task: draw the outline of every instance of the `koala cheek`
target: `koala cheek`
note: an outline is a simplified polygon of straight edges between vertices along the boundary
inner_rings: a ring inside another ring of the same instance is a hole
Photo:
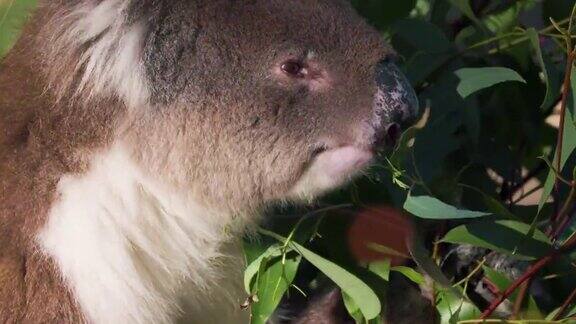
[[[342,185],[356,175],[372,161],[373,153],[364,149],[352,146],[346,146],[326,151],[320,154],[315,158],[291,191],[291,196],[296,199],[312,200],[319,195],[336,188]]]

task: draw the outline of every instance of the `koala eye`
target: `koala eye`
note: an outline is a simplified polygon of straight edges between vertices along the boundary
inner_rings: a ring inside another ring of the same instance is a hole
[[[287,74],[293,77],[302,77],[304,73],[304,69],[303,65],[299,62],[295,61],[288,61],[284,63],[283,63],[281,67],[282,71]]]

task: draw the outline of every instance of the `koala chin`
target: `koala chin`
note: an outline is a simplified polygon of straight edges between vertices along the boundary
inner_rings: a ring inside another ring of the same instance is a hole
[[[249,315],[237,307],[245,297],[241,287],[242,257],[237,244],[246,230],[259,221],[260,210],[277,202],[311,200],[346,183],[370,164],[378,147],[394,141],[401,129],[417,115],[417,100],[409,84],[394,63],[394,53],[345,0],[42,0],[14,49],[0,62],[0,267],[0,323],[170,323],[180,321],[190,323],[244,323]]]

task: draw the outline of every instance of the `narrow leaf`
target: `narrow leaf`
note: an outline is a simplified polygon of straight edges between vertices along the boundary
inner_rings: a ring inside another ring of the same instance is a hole
[[[295,242],[291,242],[296,251],[338,285],[342,291],[353,299],[360,309],[364,317],[369,320],[378,316],[381,311],[381,305],[377,296],[371,288],[358,278],[343,268],[332,262],[307,249],[301,245]]]
[[[27,19],[31,10],[36,6],[36,0],[8,0],[6,1],[0,1],[0,58],[7,53],[14,43],[20,33],[20,30]]]
[[[573,68],[572,75],[574,76],[571,80],[571,99],[568,103],[570,109],[566,109],[565,122],[563,132],[562,156],[560,162],[561,169],[564,167],[569,158],[576,148],[576,125],[572,112],[576,111],[576,68]],[[538,206],[538,213],[540,213],[544,205],[552,192],[556,180],[556,176],[553,170],[550,170],[544,185],[542,194]],[[555,156],[553,165],[556,165],[557,161],[557,154]]]
[[[464,68],[457,71],[455,73],[460,80],[457,90],[461,97],[465,98],[478,91],[492,86],[499,83],[513,81],[527,83],[516,71],[502,67],[485,67],[483,68]]]
[[[265,324],[277,307],[281,300],[284,294],[289,288],[293,281],[301,259],[301,255],[296,255],[291,257],[287,257],[283,263],[281,258],[276,258],[274,262],[265,269],[258,277],[258,282],[257,301],[252,304],[252,310],[251,324]]]
[[[546,85],[546,94],[544,99],[540,107],[546,109],[554,104],[560,87],[560,83],[556,76],[553,73],[553,64],[549,61],[548,57],[544,56],[540,44],[540,40],[538,32],[533,28],[529,28],[526,32],[527,37],[528,37],[537,57],[538,63],[543,72]]]
[[[435,198],[428,196],[408,196],[404,205],[404,209],[414,215],[421,218],[442,220],[449,219],[456,219],[477,218],[491,215],[490,213],[460,209],[445,203]]]
[[[528,236],[530,229],[530,225],[510,220],[499,220],[497,221],[491,221],[477,222],[456,227],[447,233],[441,241],[445,242],[459,244],[467,244],[511,255],[522,260],[532,260],[542,256],[548,253],[552,247],[549,240],[543,232],[536,230],[532,238]]]
[[[250,294],[252,293],[251,286],[251,282],[253,278],[257,273],[263,261],[268,258],[276,257],[281,255],[280,245],[276,244],[271,246],[255,260],[249,264],[244,273],[244,286],[247,293]]]

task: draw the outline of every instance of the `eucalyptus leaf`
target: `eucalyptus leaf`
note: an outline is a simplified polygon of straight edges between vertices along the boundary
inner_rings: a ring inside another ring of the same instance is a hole
[[[258,282],[257,299],[252,305],[251,312],[251,324],[265,324],[277,307],[286,291],[287,291],[295,277],[301,258],[299,254],[294,254],[284,259],[279,257],[269,264],[263,272],[258,275]]]
[[[440,315],[440,322],[443,324],[456,324],[460,321],[477,319],[481,316],[481,311],[475,305],[465,298],[462,291],[458,290],[458,294],[454,294],[453,290],[442,289],[438,291],[437,297],[438,301],[436,307]]]
[[[317,254],[294,241],[288,241],[285,237],[261,228],[259,232],[264,235],[277,239],[281,242],[286,243],[304,258],[318,269],[340,287],[341,290],[354,300],[360,309],[365,319],[370,320],[377,317],[380,314],[382,307],[379,299],[375,292],[365,283],[352,273],[333,262]]]
[[[267,259],[280,256],[282,252],[281,248],[278,244],[274,244],[266,250],[256,259],[248,265],[244,273],[244,286],[247,293],[251,295],[252,291],[250,285],[254,277],[258,272],[260,268],[262,263],[266,261]]]
[[[6,54],[12,46],[20,33],[20,30],[26,21],[32,9],[36,6],[37,0],[5,0],[0,2],[0,58]]]
[[[492,214],[490,213],[460,209],[445,203],[435,198],[428,196],[413,196],[409,195],[404,205],[404,209],[414,215],[421,218],[428,219],[444,220],[449,219],[456,219],[477,218],[489,216]]]
[[[548,57],[544,55],[540,43],[540,38],[538,32],[533,28],[526,29],[526,34],[536,54],[537,61],[543,73],[546,86],[546,94],[541,105],[541,108],[546,109],[553,105],[559,93],[560,86],[560,82],[555,72],[555,69],[553,64]]]
[[[360,309],[363,315],[366,319],[370,320],[378,316],[381,311],[381,305],[377,296],[369,286],[353,274],[331,261],[326,259],[295,242],[291,242],[295,250],[303,256],[307,260],[322,272],[341,288],[341,290],[353,299]]]
[[[482,68],[463,68],[456,71],[455,73],[460,80],[457,90],[460,95],[465,98],[476,92],[500,83],[513,81],[527,83],[516,71],[502,67],[484,67]]]
[[[576,126],[574,117],[572,112],[576,110],[576,67],[571,70],[574,76],[571,80],[571,95],[568,104],[568,109],[566,109],[565,121],[563,131],[563,137],[562,154],[560,162],[561,170],[556,170],[561,172],[570,157],[576,148]],[[552,192],[556,179],[556,174],[554,170],[550,170],[546,179],[541,197],[540,196],[538,212],[540,212]],[[555,155],[553,166],[557,166],[557,154]]]
[[[530,231],[530,225],[512,220],[498,220],[496,221],[481,221],[463,225],[457,227],[448,232],[441,241],[445,242],[459,244],[467,244],[511,255],[518,259],[525,260],[532,260],[546,255],[552,248],[550,241],[545,234],[537,230],[532,237],[527,235]]]
[[[414,269],[409,267],[403,266],[396,266],[391,268],[391,271],[394,271],[399,273],[403,275],[411,281],[418,285],[421,285],[425,283],[425,280],[423,275]]]

